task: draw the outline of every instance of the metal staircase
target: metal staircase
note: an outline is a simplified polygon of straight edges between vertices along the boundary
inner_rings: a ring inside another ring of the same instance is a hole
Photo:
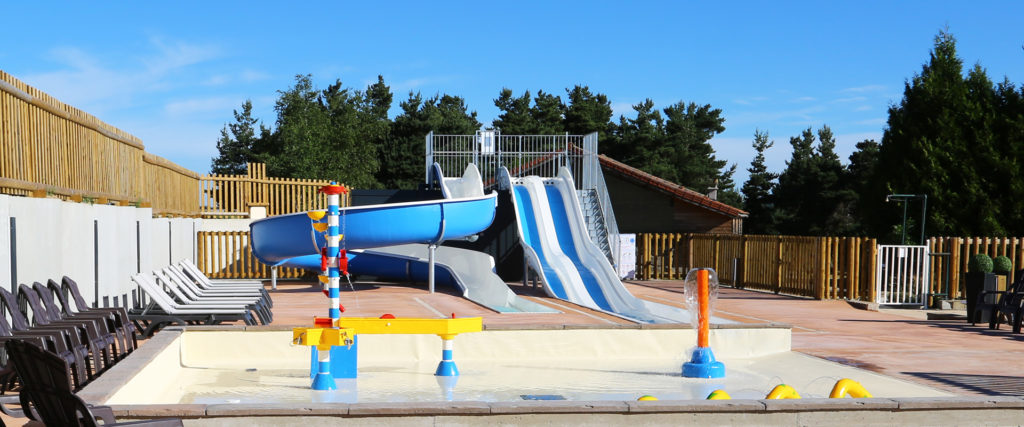
[[[584,219],[591,241],[597,245],[614,265],[613,254],[606,224],[606,220],[599,201],[600,199],[596,189],[577,190]]]

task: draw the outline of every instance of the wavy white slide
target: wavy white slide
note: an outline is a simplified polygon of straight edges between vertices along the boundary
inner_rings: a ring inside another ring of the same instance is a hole
[[[450,280],[462,291],[465,298],[499,312],[523,312],[554,313],[559,311],[552,308],[527,300],[516,295],[494,271],[494,260],[490,255],[468,249],[440,246],[435,251],[435,264],[437,268],[444,269],[450,276]],[[461,178],[446,178],[441,174],[439,166],[435,163],[434,167],[435,175],[441,184],[443,196],[447,199],[484,195],[481,175],[475,165],[469,164]],[[428,260],[428,246],[420,243],[361,250],[361,254],[399,259],[415,263],[425,271]],[[415,276],[414,272],[408,271],[407,276]]]
[[[534,271],[538,272],[549,295],[581,305],[648,323],[689,323],[690,314],[685,310],[636,298],[625,289],[605,255],[589,238],[571,175],[568,169],[562,167],[557,178],[545,179],[534,176],[512,179],[504,169],[499,174],[503,184],[509,186],[513,195],[520,234],[527,260]]]

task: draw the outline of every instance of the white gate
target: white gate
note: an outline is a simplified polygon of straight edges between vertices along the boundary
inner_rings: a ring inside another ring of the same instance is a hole
[[[876,303],[892,305],[926,305],[929,280],[929,251],[927,246],[891,245],[878,245],[876,265]]]

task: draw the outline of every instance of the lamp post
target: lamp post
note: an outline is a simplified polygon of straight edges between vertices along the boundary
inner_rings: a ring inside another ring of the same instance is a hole
[[[921,209],[920,232],[920,239],[919,244],[924,246],[925,238],[925,231],[927,200],[927,195],[923,194],[891,194],[886,196],[886,202],[894,201],[903,203],[902,239],[901,244],[906,245],[906,239],[907,215],[907,210],[909,203],[912,199],[921,199],[922,201]]]

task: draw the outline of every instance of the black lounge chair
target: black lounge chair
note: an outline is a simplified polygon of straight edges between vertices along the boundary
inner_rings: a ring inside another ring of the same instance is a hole
[[[22,381],[22,387],[18,398],[25,416],[49,426],[98,426],[97,419],[102,420],[104,426],[123,425],[182,426],[181,419],[162,419],[121,423],[117,423],[111,408],[104,406],[90,406],[73,392],[69,378],[69,366],[64,360],[29,343],[16,339],[5,342],[5,347],[14,363],[14,367]]]
[[[91,313],[76,313],[68,316],[59,308],[54,300],[54,295],[50,287],[34,282],[33,287],[48,318],[52,320],[86,320],[93,321],[97,327],[100,334],[105,337],[106,347],[111,353],[111,362],[117,362],[125,357],[126,338],[123,333],[116,325],[116,318],[114,314],[97,312]],[[49,283],[54,283],[51,279]]]
[[[89,306],[81,295],[77,282],[67,276],[63,277],[60,285],[51,280],[48,285],[60,301],[63,313],[71,315],[77,313],[110,313],[115,316],[117,328],[121,330],[124,337],[128,338],[125,344],[125,350],[121,353],[126,355],[138,348],[137,337],[137,329],[128,316],[128,311],[123,307],[108,307],[98,308]],[[68,299],[69,294],[76,305],[73,310]]]
[[[14,332],[7,321],[5,316],[0,315],[0,346],[10,339],[21,339],[30,342],[55,354],[64,359],[71,365],[79,362],[74,353],[67,348],[63,337],[59,334],[50,333]],[[13,364],[4,352],[0,362],[0,395],[13,389],[17,377],[13,368]],[[8,415],[20,417],[22,415],[7,413]]]
[[[105,321],[97,319],[74,319],[66,320],[59,317],[51,318],[47,310],[43,305],[42,299],[34,287],[21,284],[18,291],[19,307],[25,307],[25,303],[31,309],[33,325],[37,327],[60,326],[70,326],[79,328],[93,353],[93,358],[96,363],[94,367],[97,374],[110,368],[114,361],[114,347],[117,339],[108,331]]]
[[[93,349],[83,335],[80,329],[72,326],[32,327],[24,313],[19,308],[16,297],[5,288],[0,287],[0,300],[11,320],[10,328],[16,333],[53,334],[56,340],[62,341],[65,347],[75,353],[75,359],[74,372],[77,386],[82,387],[92,380],[94,376],[92,355],[98,353],[98,350]]]

